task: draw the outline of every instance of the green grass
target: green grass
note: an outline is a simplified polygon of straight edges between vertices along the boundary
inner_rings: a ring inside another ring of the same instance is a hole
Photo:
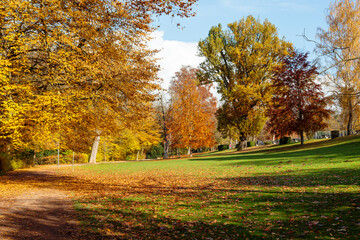
[[[85,229],[89,234],[98,238],[135,239],[302,239],[360,239],[360,136],[310,142],[303,146],[296,144],[288,146],[278,146],[241,153],[230,150],[189,159],[161,161],[128,162],[124,163],[91,165],[78,167],[77,172],[85,172],[82,177],[87,176],[87,184],[82,187],[85,192],[75,197],[76,205]],[[97,180],[91,183],[92,178]]]

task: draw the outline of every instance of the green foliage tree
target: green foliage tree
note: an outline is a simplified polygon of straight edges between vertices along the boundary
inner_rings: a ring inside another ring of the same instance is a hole
[[[275,26],[266,20],[262,23],[251,16],[236,22],[229,24],[227,30],[223,30],[221,25],[215,26],[210,29],[208,37],[198,43],[199,54],[206,59],[200,66],[200,72],[199,77],[202,82],[214,82],[218,83],[218,91],[221,95],[222,105],[217,113],[220,124],[225,127],[229,126],[236,128],[238,132],[240,140],[239,149],[246,148],[246,139],[248,135],[255,135],[260,132],[265,121],[265,107],[271,101],[272,91],[272,84],[271,79],[274,74],[274,70],[281,62],[281,57],[287,54],[291,44],[279,38]]]

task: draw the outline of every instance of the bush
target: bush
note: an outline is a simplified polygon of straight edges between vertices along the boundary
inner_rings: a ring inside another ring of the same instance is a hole
[[[75,153],[74,158],[75,163],[88,163],[89,161],[89,155],[85,153]]]
[[[264,143],[265,145],[269,145],[273,144],[272,141],[265,141]]]
[[[255,145],[255,141],[248,141],[247,143],[247,147],[254,147]]]
[[[153,159],[162,158],[164,153],[164,149],[162,145],[163,144],[160,144],[156,146],[152,146],[149,151],[146,152],[146,158],[149,159]]]
[[[51,155],[42,157],[36,160],[39,165],[50,165],[57,164],[57,158],[58,160],[57,152],[56,150],[56,155]],[[62,153],[61,153],[59,157],[59,163],[62,164],[72,164],[73,154],[72,156],[72,151],[66,151]],[[74,162],[77,163],[88,163],[89,159],[89,155],[85,153],[75,153],[74,156]]]
[[[59,157],[52,155],[51,156],[47,156],[40,159],[42,160],[39,161],[41,165],[46,165],[57,164],[57,158]]]
[[[333,139],[339,137],[339,131],[337,130],[333,131],[331,131],[331,139]]]
[[[57,155],[57,151],[56,149],[54,150],[46,150],[36,153],[36,156],[39,158],[50,156],[55,155]]]
[[[22,168],[26,167],[25,163],[23,161],[19,160],[18,161],[14,160],[10,160],[10,164],[11,170],[21,169]]]
[[[292,141],[291,137],[282,137],[280,140],[280,145],[288,144],[292,143]]]
[[[229,149],[229,145],[218,145],[218,150],[221,151]]]

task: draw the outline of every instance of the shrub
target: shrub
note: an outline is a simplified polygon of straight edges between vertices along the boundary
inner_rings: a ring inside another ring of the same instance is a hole
[[[50,156],[43,157],[40,161],[40,164],[48,165],[51,164],[57,164],[57,158],[59,157],[52,155]]]
[[[56,149],[54,150],[46,150],[36,153],[36,156],[40,158],[43,157],[51,156],[53,155],[57,155],[57,151]]]
[[[333,131],[331,131],[331,139],[333,139],[339,137],[339,131],[337,130]]]
[[[89,155],[85,153],[75,153],[74,158],[75,163],[88,163],[89,161]]]
[[[255,141],[248,141],[247,143],[247,147],[254,147],[255,145]]]
[[[280,140],[280,145],[288,144],[292,143],[292,141],[291,137],[282,137]]]
[[[19,160],[18,161],[14,160],[10,160],[10,164],[11,170],[13,170],[20,169],[25,167],[25,163],[23,161]]]
[[[273,144],[272,141],[268,141],[270,140],[264,142],[265,145],[269,145]]]
[[[229,145],[218,145],[218,150],[221,151],[229,149]]]
[[[34,152],[33,150],[25,149],[12,154],[10,153],[0,153],[0,174],[3,174],[9,171],[28,167],[33,165],[34,163]]]

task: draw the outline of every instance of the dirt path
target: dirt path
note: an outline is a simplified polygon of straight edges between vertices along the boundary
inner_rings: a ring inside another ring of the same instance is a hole
[[[20,194],[12,195],[5,197],[0,195],[0,239],[44,239],[48,240],[69,239],[79,239],[80,228],[78,224],[72,202],[65,192],[51,188],[51,185],[42,185],[41,181],[52,177],[56,178],[52,172],[46,171],[40,171],[16,171],[0,178],[6,178],[6,181],[0,183],[15,189],[17,184],[23,183],[27,187]]]

